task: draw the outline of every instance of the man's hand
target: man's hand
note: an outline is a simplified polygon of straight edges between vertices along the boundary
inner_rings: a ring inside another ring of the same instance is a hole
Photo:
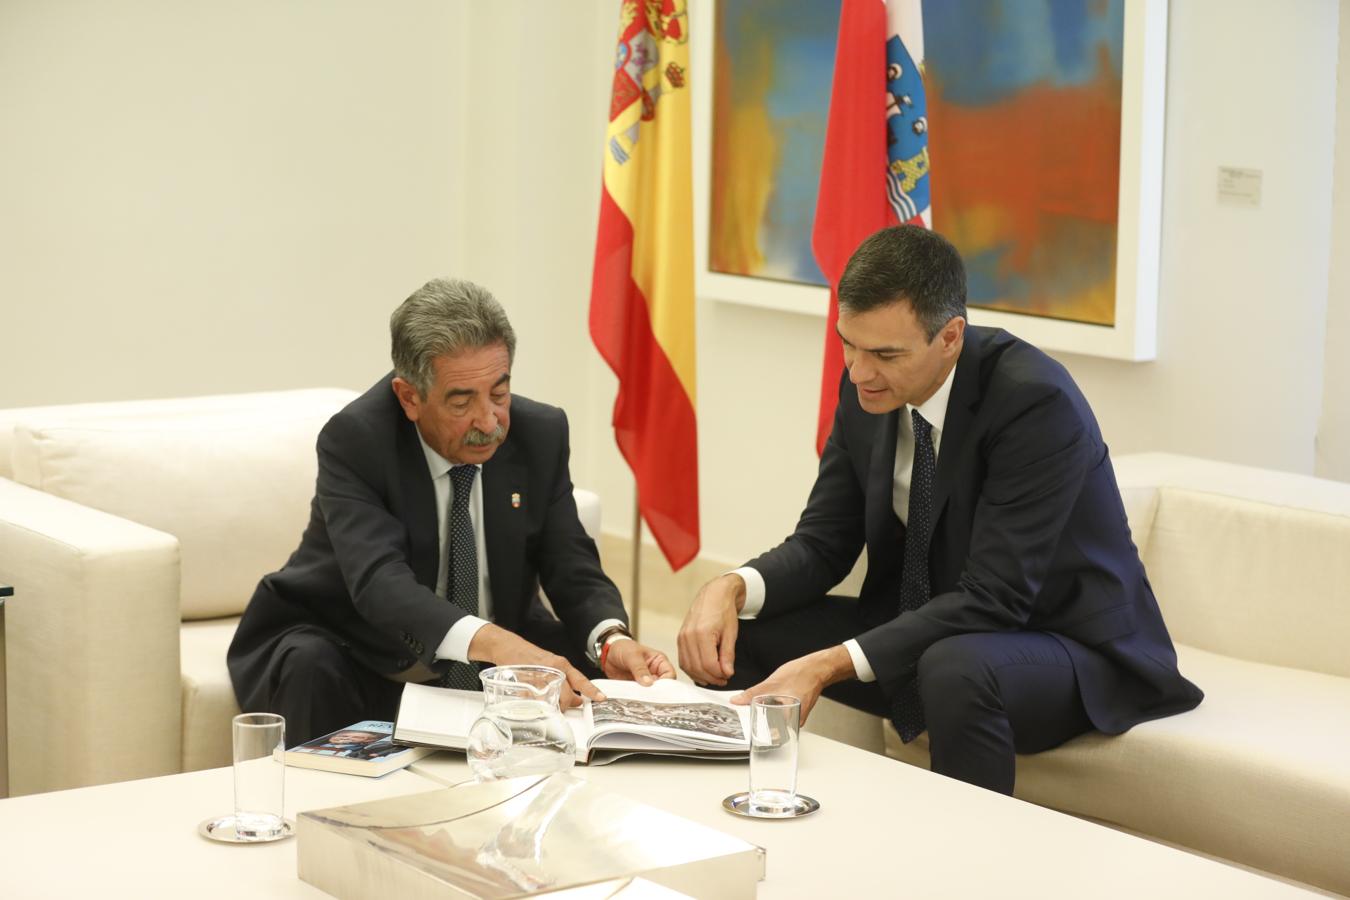
[[[732,698],[730,702],[736,705],[748,705],[754,697],[767,694],[784,694],[797,697],[801,702],[801,725],[805,723],[810,712],[825,687],[856,675],[852,660],[843,645],[837,645],[788,662],[781,666],[766,679]]]
[[[561,704],[564,709],[582,704],[580,694],[598,702],[606,699],[602,692],[564,657],[547,651],[513,633],[494,624],[489,623],[480,628],[475,634],[469,646],[469,658],[474,661],[490,662],[496,665],[535,665],[553,667],[563,672],[571,689],[562,692]]]
[[[729,573],[712,580],[702,587],[686,615],[678,635],[678,651],[680,666],[697,684],[725,685],[734,671],[735,644],[738,631],[737,615],[745,601],[745,581],[738,575]]]
[[[608,678],[633,680],[645,686],[650,685],[658,679],[675,677],[674,667],[663,653],[631,639],[618,639],[611,642],[605,655],[604,673]]]

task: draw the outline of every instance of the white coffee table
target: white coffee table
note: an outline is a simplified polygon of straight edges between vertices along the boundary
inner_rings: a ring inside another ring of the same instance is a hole
[[[767,849],[767,875],[758,892],[761,898],[980,897],[1019,898],[1105,898],[1182,897],[1265,898],[1318,896],[1312,892],[978,788],[812,734],[802,734],[799,767],[799,790],[821,802],[820,811],[801,819],[782,821],[749,820],[722,810],[721,799],[746,788],[748,764],[631,757],[606,766],[576,768],[573,773],[593,783],[742,838]],[[464,757],[443,753],[414,763],[412,771],[449,784],[470,778]]]
[[[297,878],[295,838],[258,846],[215,843],[197,834],[198,822],[233,811],[232,769],[226,768],[0,800],[0,896],[8,900],[85,897],[221,898],[225,900],[328,896]],[[286,816],[293,819],[296,812],[437,789],[441,785],[402,770],[374,779],[290,767],[286,774]]]
[[[574,770],[591,782],[754,842],[767,849],[767,876],[758,893],[761,898],[887,897],[1124,898],[1187,896],[1237,898],[1312,897],[1316,894],[963,784],[811,734],[802,735],[800,788],[823,804],[814,815],[794,821],[750,821],[722,811],[721,798],[745,788],[747,764],[632,758],[606,766]],[[229,810],[232,802],[232,770],[225,768],[0,801],[0,897],[7,899],[86,897],[325,897],[296,876],[295,840],[245,847],[212,843],[195,833],[198,822]],[[469,778],[463,757],[445,752],[377,780],[292,768],[287,771],[286,814],[429,790]]]

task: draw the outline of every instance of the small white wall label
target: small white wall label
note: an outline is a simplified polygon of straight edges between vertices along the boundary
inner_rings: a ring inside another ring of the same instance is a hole
[[[1219,204],[1224,205],[1253,208],[1260,207],[1263,175],[1262,170],[1220,166],[1218,170],[1217,187],[1217,199]]]

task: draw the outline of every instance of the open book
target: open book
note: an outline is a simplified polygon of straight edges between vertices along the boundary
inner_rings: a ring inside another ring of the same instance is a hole
[[[648,688],[631,681],[599,679],[593,683],[608,697],[602,702],[584,701],[582,708],[569,710],[564,715],[575,735],[579,764],[601,764],[631,753],[650,753],[715,758],[743,758],[749,754],[749,707],[733,706],[728,701],[737,691],[715,691],[668,679],[660,680]],[[470,728],[483,709],[483,693],[409,683],[405,686],[394,730],[394,742],[405,745],[465,749]]]

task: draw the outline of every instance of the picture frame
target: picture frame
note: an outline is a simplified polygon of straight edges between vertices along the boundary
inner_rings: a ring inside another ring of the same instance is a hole
[[[1115,278],[1115,315],[1113,325],[1090,324],[974,307],[968,308],[971,324],[1004,328],[1044,350],[1142,362],[1156,358],[1156,339],[1167,62],[1167,0],[1124,0],[1120,155]],[[824,287],[711,271],[709,257],[715,19],[717,0],[689,0],[692,45],[696,292],[698,297],[801,315],[825,318],[830,292]]]

